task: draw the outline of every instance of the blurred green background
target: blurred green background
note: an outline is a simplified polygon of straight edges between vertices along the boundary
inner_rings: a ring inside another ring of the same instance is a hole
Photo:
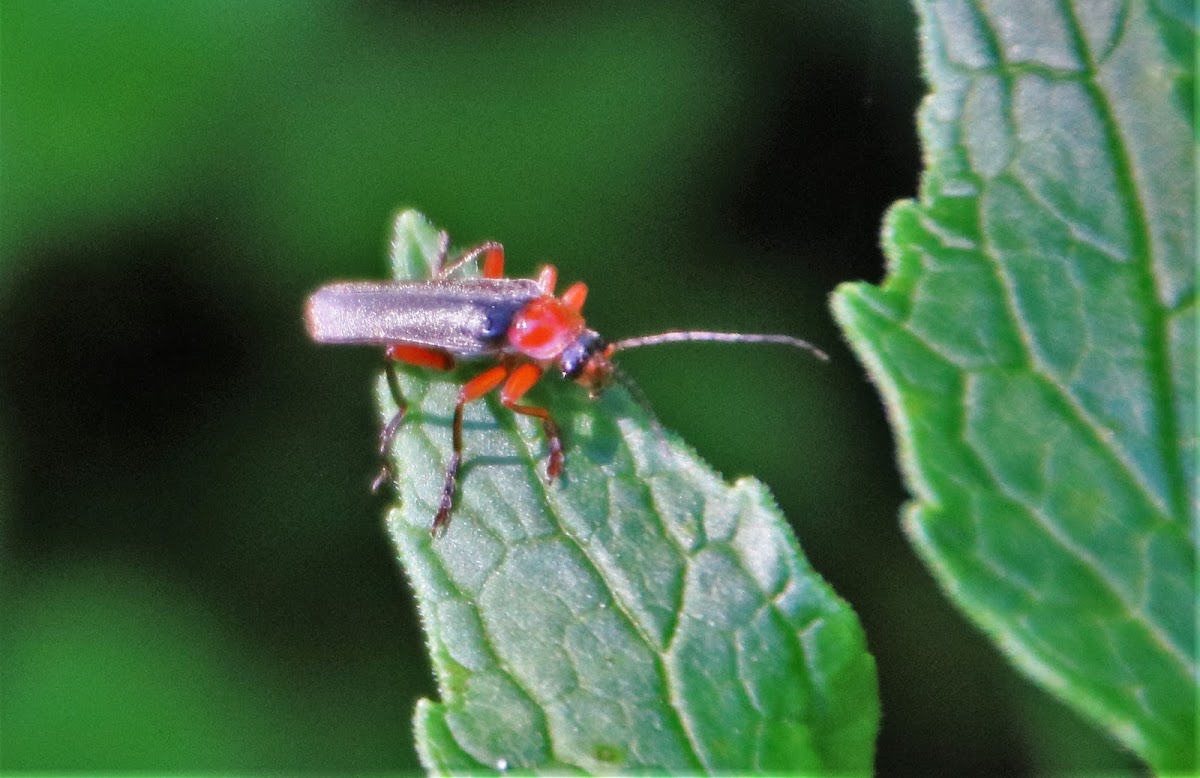
[[[613,338],[683,326],[801,334],[832,351],[832,366],[780,350],[694,345],[631,353],[623,360],[663,418],[726,475],[755,474],[771,486],[814,565],[859,612],[880,670],[884,715],[877,765],[881,774],[1011,774],[1130,769],[1133,763],[1064,709],[1014,675],[982,637],[947,605],[899,532],[897,511],[904,498],[879,402],[830,322],[825,297],[842,280],[883,277],[877,226],[888,203],[916,192],[919,158],[913,115],[920,97],[914,15],[905,0],[822,3],[561,3],[51,2],[0,1],[0,647],[0,766],[8,770],[416,770],[409,725],[415,699],[435,694],[412,601],[383,533],[384,499],[367,493],[376,466],[371,386],[381,358],[374,351],[313,347],[300,323],[304,295],[329,279],[383,277],[389,218],[400,207],[420,208],[464,246],[489,238],[505,241],[513,274],[554,260],[564,282],[589,282],[589,323]]]

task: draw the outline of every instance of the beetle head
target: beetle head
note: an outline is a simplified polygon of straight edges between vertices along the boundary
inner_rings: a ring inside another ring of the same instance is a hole
[[[564,378],[576,381],[587,388],[592,397],[598,396],[613,379],[613,366],[609,357],[610,350],[594,330],[584,330],[575,340],[562,351],[558,358],[558,365]]]

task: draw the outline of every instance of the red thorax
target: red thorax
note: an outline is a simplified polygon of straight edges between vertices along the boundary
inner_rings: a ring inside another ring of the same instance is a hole
[[[530,302],[519,311],[511,322],[507,335],[509,343],[517,350],[535,360],[554,360],[568,347],[573,343],[586,328],[584,319],[580,312],[561,299],[546,294]]]

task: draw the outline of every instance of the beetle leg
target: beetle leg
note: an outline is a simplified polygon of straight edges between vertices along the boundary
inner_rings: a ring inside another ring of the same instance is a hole
[[[501,384],[508,373],[509,368],[504,365],[496,365],[467,382],[460,391],[453,418],[452,435],[452,452],[446,471],[441,500],[430,532],[435,537],[444,532],[449,524],[462,456],[463,445],[462,434],[464,408],[466,404],[483,396]]]
[[[381,431],[379,439],[379,454],[383,461],[380,471],[372,483],[371,489],[373,493],[378,492],[386,482],[396,483],[396,474],[388,458],[394,439],[402,424],[407,412],[407,403],[400,388],[394,364],[396,362],[442,370],[453,369],[454,361],[452,356],[439,350],[405,344],[390,344],[385,351],[389,361],[385,364],[385,373],[389,389],[398,410]]]
[[[561,475],[563,468],[563,449],[559,428],[548,410],[540,407],[518,404],[518,400],[540,379],[544,371],[535,364],[526,363],[515,368],[509,376],[501,392],[501,403],[516,413],[537,418],[541,420],[548,447],[547,476],[550,481]]]
[[[537,277],[536,282],[541,292],[546,295],[552,295],[557,281],[557,268],[553,265],[545,265],[540,270]]]
[[[503,277],[505,256],[503,247],[499,243],[495,243],[485,254],[482,274],[484,278],[495,279]]]
[[[421,346],[399,343],[394,343],[386,347],[386,356],[390,361],[400,362],[411,365],[445,371],[454,368],[454,359],[449,353],[437,349]]]
[[[585,301],[588,289],[585,283],[581,282],[577,282],[567,289],[560,298],[564,305],[569,309],[577,313],[581,312]]]
[[[435,277],[444,278],[468,262],[475,261],[482,255],[484,259],[482,273],[484,278],[495,279],[503,276],[504,262],[504,250],[502,244],[494,241],[488,241],[471,249],[451,262],[449,265],[440,266]]]
[[[398,409],[381,431],[379,438],[379,454],[383,462],[379,472],[371,484],[371,492],[376,493],[389,481],[394,483],[396,479],[388,458],[392,443],[407,413],[407,402],[400,388],[398,378],[393,363],[389,362],[385,364],[385,375],[391,395]]]

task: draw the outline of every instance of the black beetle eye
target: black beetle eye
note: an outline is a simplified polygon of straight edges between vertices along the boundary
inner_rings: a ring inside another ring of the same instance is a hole
[[[565,379],[575,379],[580,376],[592,355],[602,348],[602,342],[598,334],[592,331],[586,331],[562,351],[558,359],[559,367]]]

